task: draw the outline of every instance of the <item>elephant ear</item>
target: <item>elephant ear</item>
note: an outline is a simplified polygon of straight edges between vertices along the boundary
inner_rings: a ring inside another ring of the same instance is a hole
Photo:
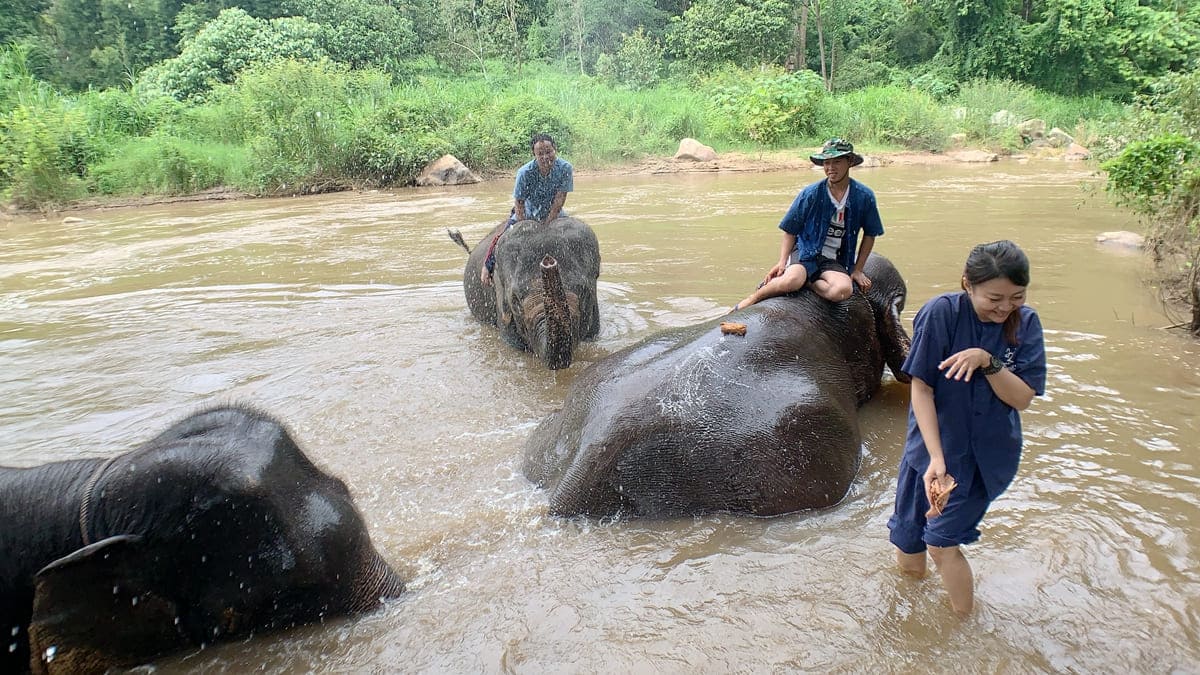
[[[876,329],[883,351],[886,363],[897,380],[904,383],[910,382],[911,378],[901,370],[910,348],[911,340],[901,320],[901,314],[904,308],[907,294],[906,284],[898,269],[886,258],[873,252],[868,259],[864,270],[874,283],[866,295],[872,306],[876,322]]]
[[[147,555],[147,547],[140,536],[122,535],[105,539],[78,550],[47,565],[36,576],[32,618],[30,623],[31,667],[34,672],[103,672],[110,668],[143,663],[162,653],[185,646],[186,641],[179,629],[176,606],[165,596],[163,584],[166,575],[180,572]]]

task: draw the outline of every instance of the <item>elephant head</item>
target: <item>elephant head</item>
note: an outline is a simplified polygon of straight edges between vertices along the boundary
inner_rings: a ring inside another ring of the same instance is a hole
[[[0,663],[1,672],[99,672],[138,664],[175,650],[367,610],[405,590],[403,582],[376,550],[344,483],[313,466],[279,422],[262,413],[239,407],[223,407],[192,415],[135,450],[104,460],[74,460],[25,469],[0,468],[0,488],[5,496],[4,575],[0,576],[0,620],[13,641]]]
[[[502,222],[472,250],[454,230],[450,237],[468,250],[469,256],[464,272],[464,290],[469,309],[478,320],[498,326],[504,341],[517,348],[532,351],[550,370],[570,367],[578,342],[596,337],[599,330],[599,315],[596,291],[600,259],[598,242],[591,228],[576,218],[564,217],[547,224],[531,220],[519,221],[506,231]],[[482,284],[479,274],[491,242],[498,236],[491,288]]]
[[[898,318],[906,294],[903,280],[888,260],[872,254],[865,270],[875,283],[870,293],[832,304],[810,291],[770,299],[727,317],[746,326],[745,335],[723,333],[719,320],[662,332],[592,364],[574,380],[561,410],[545,418],[527,442],[523,469],[526,477],[549,490],[550,511],[559,515],[662,517],[727,512],[769,515],[834,505],[843,497],[857,472],[862,450],[856,410],[878,391],[885,362],[897,372],[907,353],[908,337]]]

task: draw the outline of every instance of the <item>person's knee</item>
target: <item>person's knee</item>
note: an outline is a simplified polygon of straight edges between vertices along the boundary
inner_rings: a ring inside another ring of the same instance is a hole
[[[964,558],[959,546],[941,547],[929,545],[928,550],[929,556],[933,559],[934,563],[940,568],[945,564]]]
[[[853,292],[853,286],[849,277],[842,275],[834,275],[830,274],[822,277],[822,279],[827,285],[822,294],[826,299],[835,302],[840,302],[849,298]]]
[[[807,280],[807,275],[802,265],[793,265],[788,267],[784,274],[778,277],[778,290],[782,293],[786,293],[796,291],[804,287]]]

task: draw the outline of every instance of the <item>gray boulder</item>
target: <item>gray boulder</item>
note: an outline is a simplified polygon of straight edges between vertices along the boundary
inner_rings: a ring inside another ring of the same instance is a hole
[[[452,155],[448,154],[426,165],[414,181],[417,186],[440,186],[478,183],[482,180]]]
[[[680,141],[678,152],[674,155],[674,159],[686,161],[712,161],[716,159],[717,155],[711,147],[704,145],[695,139],[685,138]]]

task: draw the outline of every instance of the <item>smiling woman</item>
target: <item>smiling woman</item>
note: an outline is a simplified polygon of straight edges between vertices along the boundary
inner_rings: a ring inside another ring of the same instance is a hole
[[[902,370],[912,377],[908,438],[899,471],[895,510],[888,524],[901,570],[913,576],[924,576],[927,550],[935,561],[956,612],[964,617],[973,610],[974,600],[972,571],[959,547],[979,540],[978,526],[991,502],[1005,490],[1016,474],[1022,443],[1019,411],[1027,407],[1034,396],[1043,394],[1046,374],[1045,352],[1040,321],[1034,309],[1024,306],[1025,288],[1029,282],[1029,260],[1010,240],[975,246],[967,260],[962,281],[964,292],[939,296],[927,303],[915,317],[912,348]],[[960,486],[947,499],[938,487],[945,481]]]

